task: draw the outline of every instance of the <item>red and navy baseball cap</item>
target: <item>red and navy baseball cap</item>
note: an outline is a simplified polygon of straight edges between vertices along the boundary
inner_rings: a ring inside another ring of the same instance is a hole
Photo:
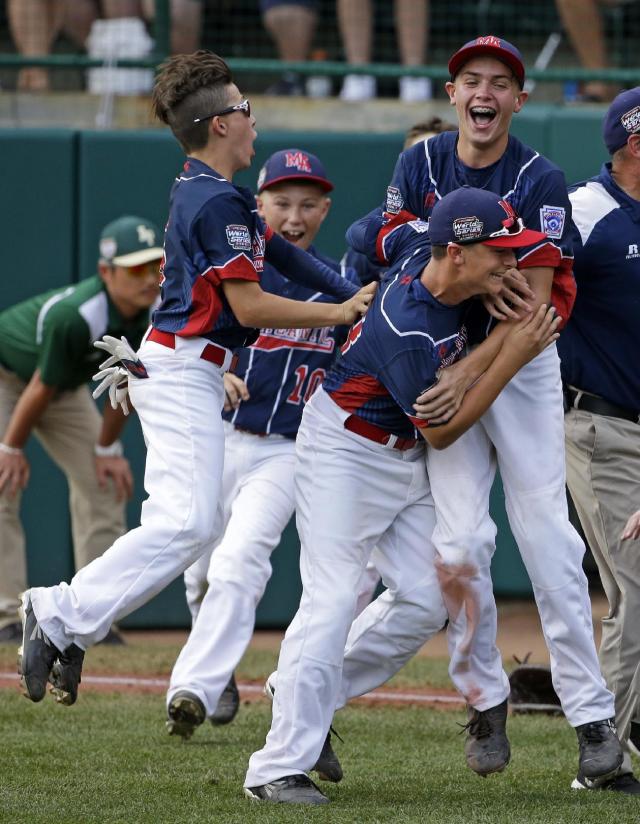
[[[316,183],[326,192],[333,190],[334,186],[328,179],[323,165],[317,156],[305,151],[295,148],[290,148],[273,153],[267,160],[260,171],[257,183],[258,193],[278,183],[297,180]]]
[[[521,88],[524,86],[525,76],[524,62],[520,51],[508,41],[492,35],[478,37],[464,44],[449,60],[448,68],[452,81],[465,64],[470,60],[479,56],[491,56],[507,65],[513,72]]]
[[[611,155],[625,146],[630,135],[640,133],[640,86],[623,92],[614,99],[606,113],[603,123],[603,137],[605,145]]]
[[[431,245],[445,246],[451,243],[463,245],[480,243],[490,246],[506,248],[526,247],[546,239],[546,235],[541,232],[527,229],[510,204],[498,195],[486,190],[469,187],[462,187],[446,195],[434,207],[430,218],[428,231]]]

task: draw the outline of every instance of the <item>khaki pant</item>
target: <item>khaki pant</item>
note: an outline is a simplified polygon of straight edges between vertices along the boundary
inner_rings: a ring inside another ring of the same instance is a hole
[[[95,472],[93,447],[98,438],[101,425],[100,414],[85,385],[77,389],[62,393],[52,400],[33,432],[49,455],[65,474],[69,485],[72,533],[76,569],[81,568],[100,555],[125,531],[125,502],[117,502],[111,482],[103,491],[98,485]],[[26,574],[25,535],[19,520],[20,494],[11,499],[6,494],[0,494],[0,628],[18,620],[19,595],[27,586]],[[15,375],[0,367],[0,438],[5,430],[18,400],[27,385]]]
[[[620,536],[629,516],[640,507],[640,424],[571,408],[565,416],[567,482],[586,537],[596,560],[609,605],[608,615],[603,619],[600,661],[607,684],[615,696],[617,729],[624,745],[628,739],[630,724],[639,715],[640,674],[640,540],[621,541]],[[631,772],[630,758],[627,751],[623,768]]]

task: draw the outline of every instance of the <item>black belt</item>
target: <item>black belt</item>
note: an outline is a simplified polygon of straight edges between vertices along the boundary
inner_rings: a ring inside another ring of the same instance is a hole
[[[619,418],[636,423],[640,423],[640,412],[621,407],[611,403],[601,397],[581,392],[570,387],[565,387],[564,389],[568,402],[568,409],[573,408],[604,416]]]

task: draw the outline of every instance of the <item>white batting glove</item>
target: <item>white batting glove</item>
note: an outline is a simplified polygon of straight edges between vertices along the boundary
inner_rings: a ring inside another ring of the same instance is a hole
[[[144,365],[138,358],[136,353],[132,348],[127,339],[123,336],[119,339],[105,334],[102,339],[94,342],[94,347],[102,350],[108,353],[110,357],[100,364],[100,369],[104,370],[117,365],[125,370],[131,375],[137,378],[148,378],[148,374]]]
[[[128,396],[128,383],[129,373],[123,366],[114,365],[102,369],[93,376],[93,380],[101,382],[92,393],[92,397],[96,399],[106,391],[108,390],[111,407],[116,410],[120,405],[125,415],[129,415]]]

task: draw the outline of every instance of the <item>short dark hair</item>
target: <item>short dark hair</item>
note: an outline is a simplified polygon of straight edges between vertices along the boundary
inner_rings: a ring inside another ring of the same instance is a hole
[[[447,131],[457,131],[458,127],[453,123],[446,121],[439,117],[434,117],[426,121],[416,123],[408,129],[405,135],[405,143],[412,141],[419,135],[430,132],[437,134]]]
[[[432,256],[434,260],[441,260],[445,258],[447,253],[447,247],[438,245],[432,245],[431,250]]]
[[[228,101],[228,86],[234,82],[229,67],[221,57],[207,50],[199,50],[191,54],[182,54],[171,57],[162,64],[156,79],[152,95],[152,109],[157,118],[168,125],[185,151],[204,148],[208,140],[209,120],[193,123],[195,118],[203,118],[224,108]]]

